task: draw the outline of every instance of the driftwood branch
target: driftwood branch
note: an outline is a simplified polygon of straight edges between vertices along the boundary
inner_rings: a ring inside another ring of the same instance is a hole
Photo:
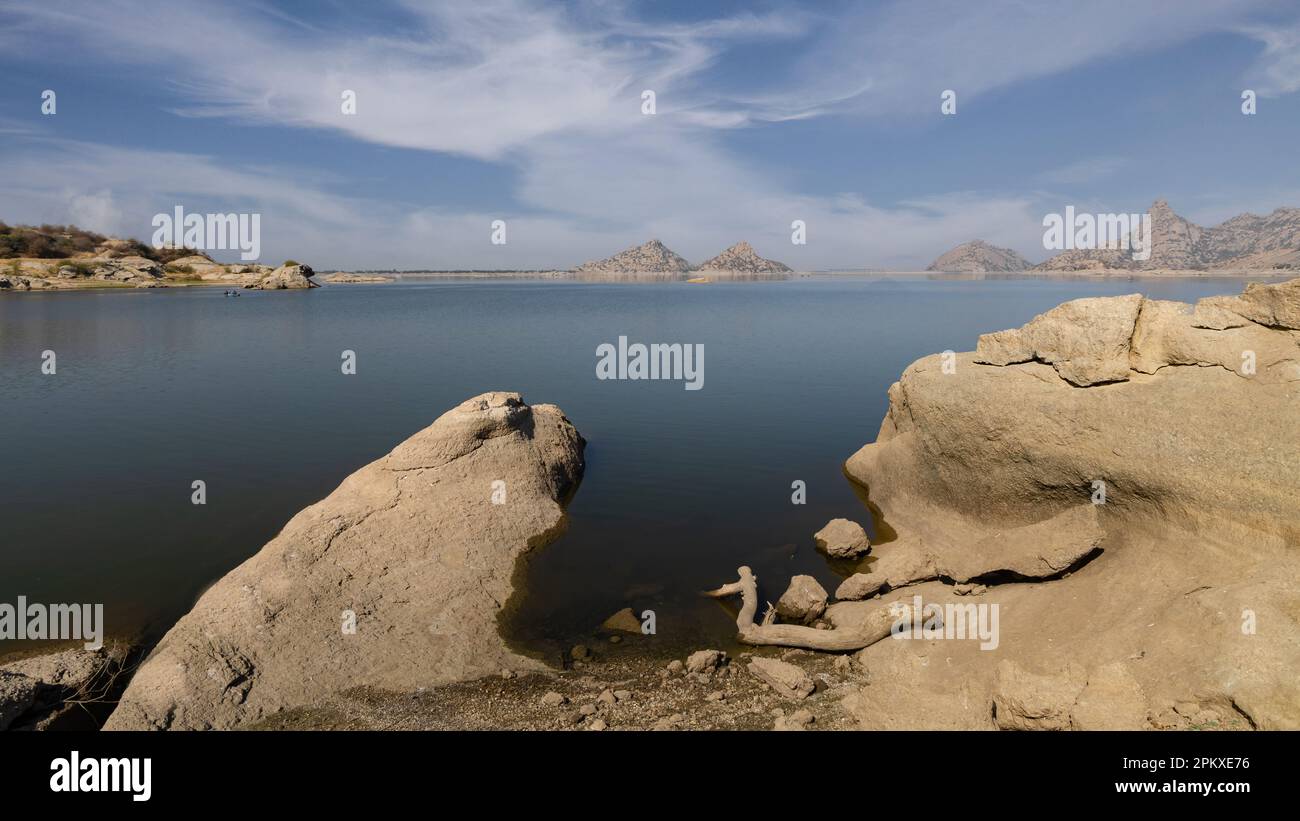
[[[712,598],[725,598],[739,593],[742,597],[742,605],[736,620],[740,642],[751,645],[769,645],[801,648],[824,651],[852,651],[868,646],[890,635],[892,626],[903,617],[910,626],[911,619],[919,616],[911,605],[898,603],[882,607],[868,616],[857,626],[851,629],[842,628],[823,630],[805,626],[772,623],[774,612],[769,602],[769,609],[760,625],[754,622],[758,604],[757,580],[748,566],[738,568],[739,580],[703,594]]]

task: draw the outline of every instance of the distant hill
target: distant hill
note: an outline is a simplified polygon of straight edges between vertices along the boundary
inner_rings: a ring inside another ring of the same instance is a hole
[[[792,269],[782,263],[760,257],[748,242],[742,241],[696,267],[696,271],[717,271],[739,273],[777,273],[790,272]]]
[[[138,240],[112,238],[71,225],[11,226],[0,221],[0,259],[70,259],[80,257],[121,257],[136,256],[163,263],[194,255],[196,251],[180,248],[155,248]]]
[[[643,244],[626,250],[606,259],[588,262],[575,269],[578,273],[606,273],[610,274],[633,273],[684,273],[689,271],[691,267],[685,259],[673,252],[655,238]]]
[[[1152,252],[1148,260],[1134,260],[1130,250],[1111,249],[1063,251],[1041,264],[1035,269],[1049,271],[1093,270],[1263,270],[1296,268],[1300,263],[1300,208],[1279,208],[1268,215],[1242,214],[1213,227],[1204,228],[1175,213],[1165,200],[1157,200],[1150,208],[1152,239]]]
[[[1012,249],[998,247],[977,239],[957,246],[937,258],[926,270],[936,272],[970,273],[975,272],[1011,272],[1024,271],[1033,266],[1030,262]]]

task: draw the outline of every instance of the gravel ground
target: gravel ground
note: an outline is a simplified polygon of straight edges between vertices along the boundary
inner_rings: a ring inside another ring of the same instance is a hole
[[[748,652],[724,660],[716,669],[701,673],[686,673],[681,660],[666,667],[662,659],[630,653],[605,653],[598,650],[567,669],[540,674],[518,675],[508,670],[491,677],[407,693],[382,692],[363,688],[347,691],[315,707],[282,712],[258,724],[255,729],[456,730],[613,730],[728,729],[769,730],[779,725],[789,729],[852,729],[856,723],[840,708],[840,699],[864,678],[850,657],[791,650],[759,651],[759,655],[784,659],[808,672],[816,683],[816,692],[802,700],[787,700],[747,670]]]

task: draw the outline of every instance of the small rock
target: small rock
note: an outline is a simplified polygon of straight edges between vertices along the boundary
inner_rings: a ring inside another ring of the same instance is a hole
[[[672,730],[677,729],[680,724],[685,721],[685,716],[681,714],[674,714],[674,715],[662,718],[655,722],[651,729],[657,731]]]
[[[827,602],[827,591],[810,575],[797,575],[792,578],[788,587],[776,604],[777,615],[787,619],[807,624],[815,620],[825,611]]]
[[[507,669],[503,669],[501,672],[502,679],[507,680],[513,679],[517,676],[514,671]]]
[[[617,702],[624,702],[629,700],[632,696],[632,692],[628,690],[616,690],[612,692]]]
[[[711,672],[719,666],[725,657],[725,652],[709,649],[695,652],[688,657],[685,664],[685,668],[689,673],[698,674]]]
[[[706,701],[715,702],[720,702],[725,699],[725,695],[723,691],[712,691],[706,697]]]
[[[578,661],[585,660],[589,658],[591,654],[589,649],[586,645],[580,644],[575,646],[570,650],[570,655],[573,660]]]
[[[616,698],[613,692],[608,689],[604,689],[597,697],[597,701],[601,702],[612,707],[616,702]]]
[[[769,686],[782,697],[793,700],[801,700],[812,694],[816,688],[816,684],[808,674],[795,665],[776,659],[759,657],[752,660],[748,666],[749,671],[758,679]]]
[[[621,636],[617,635],[613,635],[608,637],[608,641],[613,644],[619,644],[622,640]]]
[[[685,667],[682,661],[675,659],[668,664],[666,669],[669,674],[679,674],[684,671]]]
[[[607,630],[638,634],[641,634],[641,622],[630,607],[626,607],[609,617],[602,623],[601,628]]]
[[[545,694],[541,699],[542,705],[551,707],[563,705],[568,702],[568,698],[558,692],[550,691]]]
[[[856,601],[864,599],[880,590],[881,580],[879,575],[872,575],[865,573],[856,573],[840,582],[840,586],[835,588],[835,598],[841,601]]]
[[[776,719],[774,726],[774,730],[781,731],[804,731],[815,721],[815,717],[809,710],[801,709],[796,711],[788,716],[781,716]]]
[[[578,712],[584,717],[594,715],[597,711],[597,707],[592,703],[585,703],[578,708]]]
[[[814,540],[818,548],[835,558],[856,558],[868,552],[871,546],[868,536],[862,526],[847,519],[838,518],[832,520],[814,535]]]
[[[587,729],[591,731],[602,731],[607,729],[607,723],[602,719],[596,719],[590,723]]]

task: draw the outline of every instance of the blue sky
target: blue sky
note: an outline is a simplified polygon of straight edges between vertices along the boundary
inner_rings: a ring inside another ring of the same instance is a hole
[[[1296,144],[1300,119],[1300,6],[1292,2],[997,2],[541,2],[514,0],[419,2],[149,2],[5,0],[0,18],[0,218],[8,222],[63,222],[148,240],[152,215],[173,210],[260,212],[264,261],[293,257],[323,268],[567,267],[655,237],[697,262],[744,238],[762,253],[800,268],[919,268],[956,243],[979,237],[1042,260],[1041,217],[1070,205],[1093,212],[1139,211],[1161,196],[1188,218],[1211,224],[1241,212],[1300,205]],[[1242,89],[1258,92],[1258,114],[1240,113]],[[808,245],[790,244],[790,222],[807,223]],[[507,245],[489,242],[494,219],[507,221]],[[943,90],[957,92],[957,114],[940,114]],[[58,93],[55,116],[39,110],[45,88]],[[344,88],[357,93],[356,115],[339,110]],[[658,95],[655,115],[640,113],[645,88]]]

